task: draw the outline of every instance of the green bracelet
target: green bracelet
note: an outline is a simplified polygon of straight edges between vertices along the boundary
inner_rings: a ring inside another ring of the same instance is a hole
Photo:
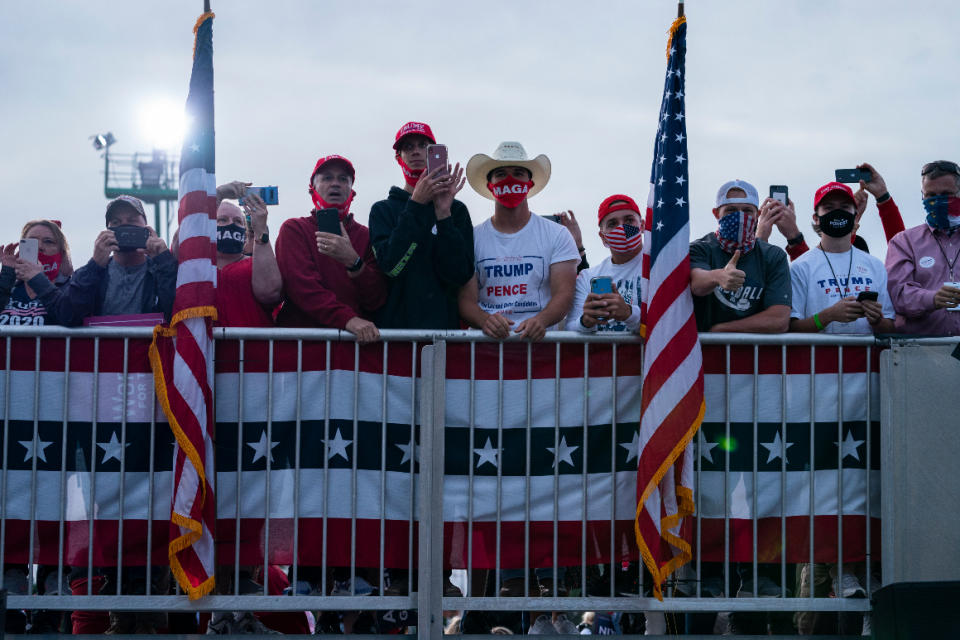
[[[819,331],[823,331],[825,328],[823,324],[821,322],[819,318],[819,313],[814,313],[813,318],[814,322]]]

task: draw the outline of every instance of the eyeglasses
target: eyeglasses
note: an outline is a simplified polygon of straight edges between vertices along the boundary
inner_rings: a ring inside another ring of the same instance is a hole
[[[940,171],[954,174],[960,176],[960,166],[956,163],[949,161],[934,161],[924,165],[921,171],[921,176],[925,176],[935,171]]]

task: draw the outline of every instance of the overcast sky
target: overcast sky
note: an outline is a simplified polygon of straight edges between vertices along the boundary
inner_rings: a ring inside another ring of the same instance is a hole
[[[573,209],[581,223],[590,260],[598,263],[605,253],[596,236],[596,209],[605,196],[622,191],[645,203],[665,65],[666,32],[676,12],[675,2],[533,0],[526,2],[277,1],[213,0],[218,182],[241,179],[279,186],[280,204],[269,213],[274,239],[283,219],[308,213],[307,179],[318,156],[337,152],[352,159],[357,169],[355,215],[366,223],[370,206],[402,179],[391,148],[396,129],[407,120],[425,120],[461,163],[477,152],[491,153],[501,140],[519,140],[531,155],[546,153],[553,163],[553,179],[530,203],[537,214]],[[736,177],[751,181],[765,195],[770,184],[787,184],[808,238],[813,191],[840,169],[868,160],[882,173],[909,226],[922,223],[918,168],[932,158],[959,159],[960,6],[957,2],[724,1],[688,1],[687,111],[692,238],[713,230],[712,201],[721,182]],[[0,5],[0,175],[4,204],[0,243],[16,241],[23,223],[32,218],[61,218],[78,267],[91,256],[93,239],[103,226],[103,162],[87,137],[110,130],[116,135],[115,153],[149,152],[155,136],[144,113],[183,108],[190,72],[193,23],[202,10],[202,0],[55,2],[6,2]],[[884,257],[885,243],[872,199],[861,230],[875,255]],[[466,188],[460,193],[476,225],[492,214],[492,203]]]

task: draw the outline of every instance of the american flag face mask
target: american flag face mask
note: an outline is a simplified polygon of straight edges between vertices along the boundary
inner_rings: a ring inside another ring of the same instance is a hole
[[[731,254],[738,250],[744,253],[750,252],[755,243],[758,218],[756,213],[743,210],[737,210],[726,213],[719,221],[719,227],[716,233],[717,240],[724,251]]]
[[[630,252],[635,250],[641,246],[642,240],[642,233],[640,228],[636,226],[625,224],[617,227],[607,232],[602,234],[607,246],[612,250],[619,252]]]

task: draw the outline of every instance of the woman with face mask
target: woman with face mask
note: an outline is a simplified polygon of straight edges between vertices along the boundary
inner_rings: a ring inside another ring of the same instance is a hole
[[[68,243],[58,223],[50,220],[34,220],[26,224],[22,230],[21,238],[37,244],[37,260],[25,259],[17,250],[21,243],[13,243],[0,247],[0,309],[0,326],[19,326],[70,325],[78,323],[79,318],[75,318],[66,287],[72,273]]]
[[[796,259],[791,266],[792,299],[791,331],[860,334],[893,332],[895,313],[887,291],[887,274],[880,260],[851,245],[851,237],[855,230],[857,209],[853,192],[847,185],[837,182],[830,182],[819,188],[815,195],[813,220],[814,228],[820,235],[820,244]]]
[[[268,327],[273,325],[272,310],[281,301],[282,281],[275,254],[271,246],[267,224],[267,207],[256,194],[247,194],[242,198],[243,208],[226,201],[221,202],[217,211],[217,256],[218,278],[217,296],[218,326]]]

